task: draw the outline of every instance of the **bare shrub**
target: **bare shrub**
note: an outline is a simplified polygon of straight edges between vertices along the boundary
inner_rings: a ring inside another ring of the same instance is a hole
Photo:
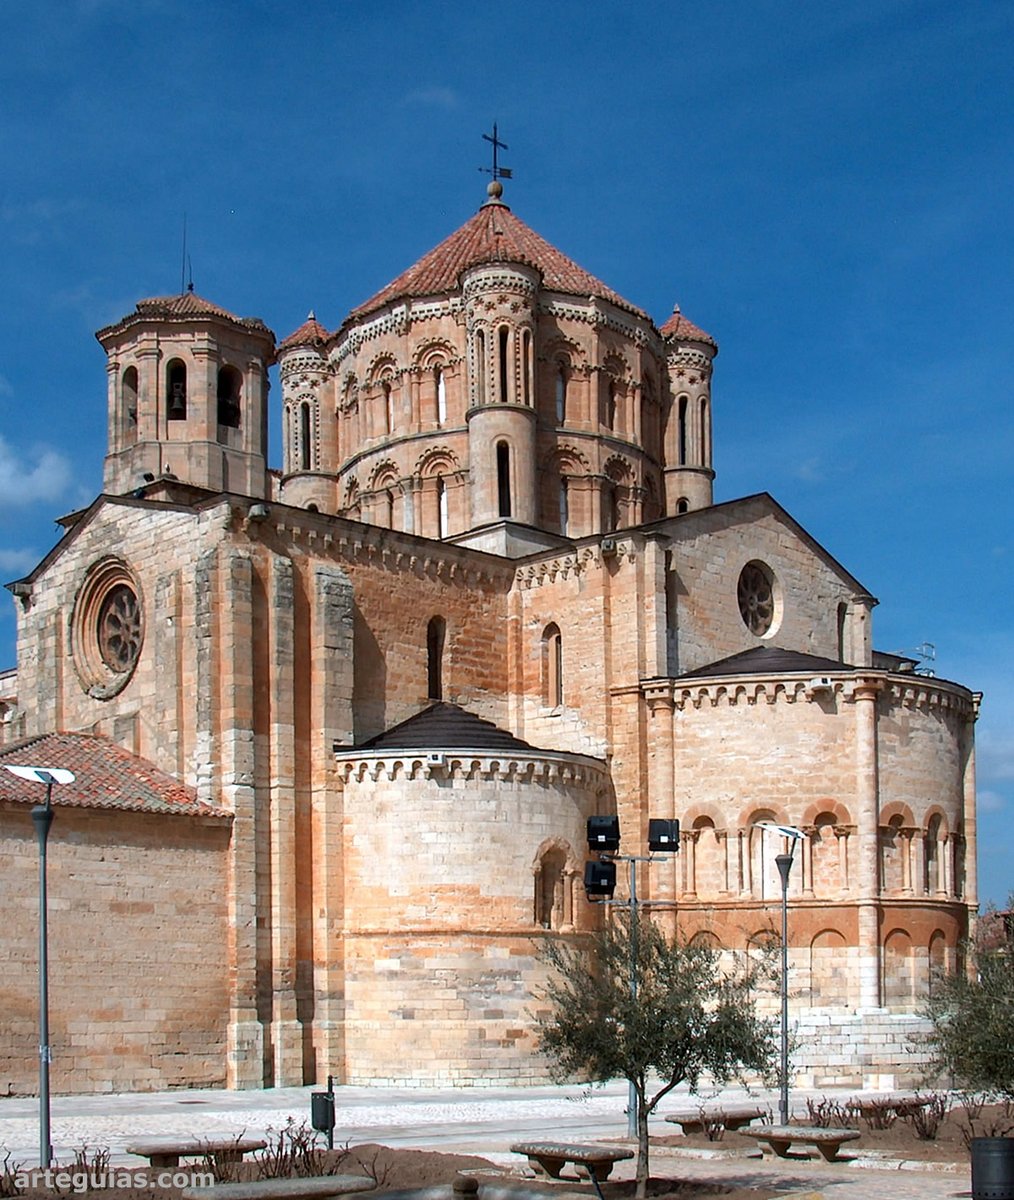
[[[935,1141],[942,1123],[950,1108],[950,1099],[946,1093],[934,1092],[925,1097],[916,1092],[916,1101],[927,1100],[926,1104],[915,1104],[906,1111],[905,1119],[909,1120],[917,1138],[924,1141]]]
[[[254,1156],[259,1178],[263,1179],[312,1176],[334,1174],[337,1169],[337,1162],[329,1162],[330,1152],[318,1145],[318,1134],[303,1121],[297,1122],[291,1115],[280,1130],[267,1129],[267,1147]]]
[[[890,1129],[898,1119],[898,1114],[896,1102],[889,1099],[873,1099],[861,1101],[862,1103],[855,1102],[850,1107],[858,1119],[865,1123],[869,1131],[878,1131]]]
[[[23,1164],[12,1161],[10,1151],[4,1148],[2,1161],[0,1161],[0,1198],[12,1198],[23,1194],[24,1189],[19,1185],[17,1176],[23,1171]]]
[[[849,1107],[827,1096],[822,1096],[819,1100],[807,1099],[807,1106],[808,1120],[810,1125],[821,1128],[847,1128],[851,1123],[852,1119]]]
[[[88,1143],[82,1143],[73,1150],[73,1156],[68,1164],[53,1163],[54,1167],[71,1174],[77,1180],[87,1178],[89,1191],[103,1189],[109,1186],[108,1175],[110,1171],[110,1149],[104,1146],[89,1147]],[[64,1189],[54,1187],[58,1192]]]

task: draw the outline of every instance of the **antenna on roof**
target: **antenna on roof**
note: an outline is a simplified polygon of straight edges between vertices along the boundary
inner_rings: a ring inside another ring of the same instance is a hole
[[[498,125],[494,120],[492,136],[484,133],[481,137],[492,144],[492,168],[480,167],[480,172],[490,174],[494,182],[500,179],[512,179],[512,169],[499,166],[498,151],[508,149],[508,145],[498,139]]]
[[[184,211],[182,225],[182,244],[180,294],[184,294],[185,288],[186,271],[188,261],[187,250],[187,215]]]

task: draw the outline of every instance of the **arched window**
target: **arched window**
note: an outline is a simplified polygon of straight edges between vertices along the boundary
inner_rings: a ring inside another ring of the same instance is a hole
[[[678,465],[682,466],[687,464],[687,419],[688,397],[680,396],[678,403],[677,453],[678,457]]]
[[[385,523],[387,528],[394,529],[395,498],[393,491],[387,489],[384,495],[385,513],[386,519]]]
[[[383,398],[384,424],[384,433],[389,434],[394,433],[394,406],[392,386],[389,379],[385,379],[382,385]]]
[[[569,506],[568,481],[566,477],[561,477],[559,481],[558,510],[558,515],[559,527],[561,534],[566,535],[568,530],[569,518]]]
[[[436,483],[438,520],[438,537],[442,539],[448,535],[448,501],[446,485],[443,478],[438,476]]]
[[[522,375],[523,401],[525,405],[531,406],[532,402],[531,391],[531,333],[527,329],[522,332],[522,360],[521,365]]]
[[[603,499],[603,519],[605,532],[613,532],[619,528],[619,508],[616,484],[611,481],[605,485]]]
[[[512,515],[510,469],[510,453],[509,446],[504,442],[499,442],[496,447],[497,487],[498,491],[498,513],[501,518],[508,518]]]
[[[240,372],[234,367],[227,365],[219,368],[217,384],[217,423],[230,428],[238,428],[240,424],[241,407],[240,402],[242,379]]]
[[[535,923],[545,929],[558,929],[569,922],[569,898],[566,894],[566,853],[561,847],[554,847],[547,850],[542,857],[535,875],[536,894],[535,899]]]
[[[475,342],[476,402],[479,406],[485,403],[486,391],[486,369],[487,371],[485,336],[484,331],[480,329],[476,332]]]
[[[173,359],[167,365],[167,419],[172,420],[185,420],[187,416],[187,373],[185,364],[177,359]]]
[[[136,367],[130,366],[123,372],[121,387],[121,393],[122,409],[128,426],[137,424],[138,389],[138,373]]]
[[[562,655],[562,640],[559,628],[555,623],[550,623],[543,632],[542,641],[542,683],[543,701],[546,706],[552,708],[560,708],[563,702]]]
[[[508,354],[509,342],[509,332],[507,326],[500,326],[498,340],[499,387],[499,403],[509,403],[509,358]]]
[[[686,498],[682,498],[677,501],[676,508],[676,514],[686,514],[689,510],[689,502]]]
[[[617,418],[617,390],[615,382],[610,382],[608,389],[607,406],[607,425],[610,430],[615,431]]]
[[[555,378],[555,407],[557,424],[564,424],[566,419],[567,383],[567,375],[565,366],[561,363],[557,370]]]
[[[848,605],[844,602],[840,602],[837,607],[837,639],[838,659],[844,663],[846,660],[846,637],[847,627]]]
[[[707,400],[703,397],[700,401],[700,418],[701,462],[703,466],[708,466],[710,461],[710,450],[708,420]]]
[[[438,364],[434,369],[435,378],[436,412],[437,424],[441,426],[445,424],[447,418],[446,395],[446,384],[443,369]]]
[[[427,677],[428,699],[433,700],[443,700],[442,678],[442,665],[446,628],[445,620],[439,616],[433,616],[427,625]]]
[[[304,402],[300,405],[299,414],[300,423],[299,428],[299,470],[309,470],[311,466],[311,433],[310,408],[308,403]]]

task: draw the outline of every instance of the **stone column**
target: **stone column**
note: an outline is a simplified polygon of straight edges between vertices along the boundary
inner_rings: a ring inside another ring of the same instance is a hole
[[[343,788],[335,757],[335,745],[351,746],[354,739],[352,711],[353,667],[353,588],[347,576],[338,566],[320,565],[313,570],[310,603],[310,720],[312,877],[313,1005],[313,1043],[317,1082],[323,1082],[328,1074],[345,1079],[343,942],[344,913],[343,840]]]
[[[819,831],[807,828],[805,837],[802,841],[802,895],[811,898],[814,894],[813,877],[813,849],[814,837],[819,835]]]
[[[848,845],[849,835],[852,831],[852,827],[844,826],[834,826],[834,831],[837,841],[839,869],[839,886],[842,896],[848,895],[850,889]]]
[[[879,793],[877,751],[877,699],[883,684],[879,678],[866,677],[857,680],[854,692],[855,716],[857,826],[857,848],[855,866],[855,892],[858,905],[859,948],[859,1007],[864,1008],[880,1007],[880,964],[878,902],[880,889],[879,868]]]
[[[649,752],[648,815],[671,819],[677,817],[674,772],[674,732],[673,728],[675,705],[670,681],[661,681],[657,684],[646,685],[644,692],[649,712],[649,729],[648,738]],[[652,899],[663,903],[659,915],[661,925],[669,934],[675,930],[675,908],[677,885],[678,855],[664,855],[660,863],[654,864]]]
[[[263,1086],[263,1029],[258,1016],[257,893],[257,846],[259,834],[255,780],[252,649],[253,645],[252,562],[248,552],[224,548],[219,563],[213,550],[201,558],[197,567],[194,634],[197,662],[195,697],[199,796],[207,786],[210,800],[218,783],[223,804],[234,813],[229,855],[227,978],[230,984],[227,1054],[227,1084],[231,1089]],[[206,770],[215,760],[213,743],[219,742],[220,779],[215,781]]]
[[[965,759],[962,783],[963,789],[963,807],[964,865],[963,898],[968,906],[969,922],[969,938],[973,936],[978,906],[977,863],[976,766],[974,732],[982,694],[974,692],[971,712],[967,719],[964,732],[965,740]]]
[[[902,891],[906,894],[912,894],[912,842],[915,829],[906,828],[899,830],[897,834],[901,856],[902,879],[901,883]]]
[[[296,944],[296,881],[295,714],[294,570],[290,558],[272,555],[268,606],[270,662],[270,710],[268,734],[270,770],[270,900],[272,991],[270,1035],[274,1086],[298,1086],[302,1084],[302,1031],[297,1017],[296,994],[297,951]]]

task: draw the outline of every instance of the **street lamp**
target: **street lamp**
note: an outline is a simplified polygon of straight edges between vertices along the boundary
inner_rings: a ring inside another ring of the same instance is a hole
[[[31,814],[35,827],[39,851],[39,1047],[40,1163],[41,1169],[48,1169],[52,1160],[50,1129],[49,1066],[51,1058],[49,1038],[48,1003],[48,934],[47,911],[47,840],[53,820],[51,801],[53,784],[71,784],[76,778],[71,771],[62,768],[22,766],[3,764],[8,771],[21,779],[46,784],[45,804],[33,806]]]
[[[780,1082],[779,1117],[781,1125],[786,1125],[789,1119],[788,1104],[788,941],[787,937],[788,891],[788,882],[793,860],[796,842],[805,836],[803,832],[793,827],[767,822],[758,822],[760,827],[774,831],[789,841],[789,852],[777,855],[775,861],[780,875],[782,890],[781,935],[781,1012],[780,1035]]]

